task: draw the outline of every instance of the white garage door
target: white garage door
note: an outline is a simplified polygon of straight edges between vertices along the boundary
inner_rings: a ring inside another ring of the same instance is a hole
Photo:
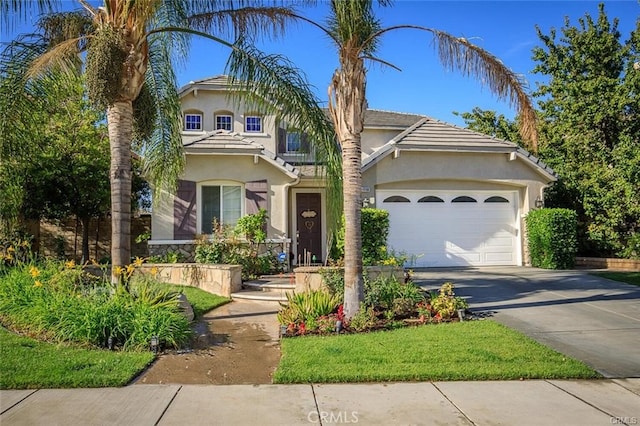
[[[376,194],[376,206],[389,211],[390,227],[388,246],[397,253],[403,252],[411,256],[407,266],[425,267],[462,266],[519,265],[519,229],[517,192],[492,191],[423,191],[379,190]]]

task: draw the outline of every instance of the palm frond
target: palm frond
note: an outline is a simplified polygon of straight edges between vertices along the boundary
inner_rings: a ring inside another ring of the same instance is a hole
[[[60,5],[60,0],[0,0],[0,15],[7,26],[9,30],[13,30],[16,25],[29,19],[32,13],[45,13],[54,12]]]
[[[335,220],[340,219],[340,197],[342,193],[341,178],[341,159],[333,128],[327,116],[319,106],[320,102],[313,93],[303,73],[282,55],[268,55],[240,40],[235,46],[227,64],[225,72],[229,75],[229,83],[238,89],[234,91],[235,100],[265,113],[271,113],[293,124],[307,134],[318,151],[319,157],[326,162],[327,196],[329,200],[330,217]]]
[[[283,0],[279,1],[244,0],[236,1],[216,0],[205,2],[196,0],[188,2],[189,18],[189,28],[217,35],[231,40],[241,36],[246,37],[281,37],[285,32],[286,26],[296,19],[294,7],[296,2]]]
[[[64,72],[74,72],[78,67],[78,45],[84,42],[83,39],[86,37],[76,38],[60,42],[53,47],[42,54],[33,61],[28,72],[28,78],[34,78],[45,74],[52,69],[58,69]]]
[[[154,104],[157,109],[157,120],[155,129],[150,140],[141,142],[141,153],[144,159],[143,168],[144,175],[152,184],[156,196],[163,189],[174,189],[178,178],[184,170],[185,163],[181,135],[181,112],[178,94],[176,88],[176,79],[171,62],[170,46],[152,42],[153,47],[149,52],[149,63],[145,79],[145,83],[155,101]]]

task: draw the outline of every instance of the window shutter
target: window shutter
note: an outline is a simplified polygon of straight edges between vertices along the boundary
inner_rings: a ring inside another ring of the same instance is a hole
[[[174,240],[189,240],[194,238],[196,233],[196,182],[192,181],[178,180],[178,187],[174,201]]]
[[[245,183],[246,203],[245,214],[256,214],[261,208],[266,210],[267,206],[268,184],[266,179],[264,180],[250,181]]]
[[[277,144],[277,148],[278,154],[286,153],[286,130],[282,128],[278,128]]]

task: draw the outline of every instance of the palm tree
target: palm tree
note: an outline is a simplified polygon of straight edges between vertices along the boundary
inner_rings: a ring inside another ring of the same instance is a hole
[[[384,35],[395,30],[411,30],[427,33],[435,42],[442,66],[477,78],[488,86],[499,98],[508,99],[519,111],[521,136],[535,149],[537,138],[535,112],[523,81],[519,76],[509,69],[496,57],[466,40],[436,29],[414,25],[401,25],[383,28],[375,13],[372,0],[331,0],[328,24],[324,26],[302,16],[297,17],[317,27],[330,37],[337,50],[339,66],[334,72],[329,88],[329,110],[342,152],[343,197],[345,221],[345,247],[344,251],[345,275],[344,308],[345,316],[351,317],[358,311],[363,300],[361,217],[361,135],[364,125],[364,115],[366,108],[366,61],[379,63],[396,68],[375,56],[377,46]],[[393,3],[389,0],[378,0],[378,6],[385,7]]]
[[[60,30],[66,23],[65,14],[51,26],[59,37],[42,52],[42,47],[24,46],[17,58],[27,59],[22,63],[30,69],[27,77],[33,80],[52,68],[65,69],[78,66],[78,50],[86,50],[86,75],[89,97],[96,105],[106,109],[111,158],[110,163],[112,235],[112,266],[122,266],[130,263],[131,181],[132,176],[131,155],[132,146],[141,151],[145,162],[143,171],[157,189],[174,186],[184,166],[180,132],[181,114],[172,64],[187,55],[189,35],[198,34],[230,47],[234,53],[286,89],[288,96],[277,97],[268,85],[245,86],[251,93],[256,104],[264,105],[265,99],[282,101],[280,112],[290,115],[305,128],[316,123],[322,128],[323,115],[305,80],[300,78],[287,62],[252,51],[242,36],[246,34],[280,34],[292,13],[287,7],[263,6],[261,1],[237,2],[243,7],[237,8],[229,1],[173,0],[104,0],[102,7],[95,8],[85,0],[78,0],[92,24],[88,31],[72,33]],[[19,15],[34,6],[50,12],[57,4],[57,0],[42,0],[32,3],[28,0],[7,0],[0,3],[0,10],[6,18],[10,10]],[[235,44],[201,31],[216,32],[236,38]]]

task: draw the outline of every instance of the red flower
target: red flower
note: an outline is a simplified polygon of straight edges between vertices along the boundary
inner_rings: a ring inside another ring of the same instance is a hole
[[[344,309],[342,304],[340,304],[338,308],[337,315],[337,320],[342,321],[344,321]]]
[[[299,324],[298,328],[299,334],[305,334],[306,332],[306,327],[304,323],[303,322]]]

